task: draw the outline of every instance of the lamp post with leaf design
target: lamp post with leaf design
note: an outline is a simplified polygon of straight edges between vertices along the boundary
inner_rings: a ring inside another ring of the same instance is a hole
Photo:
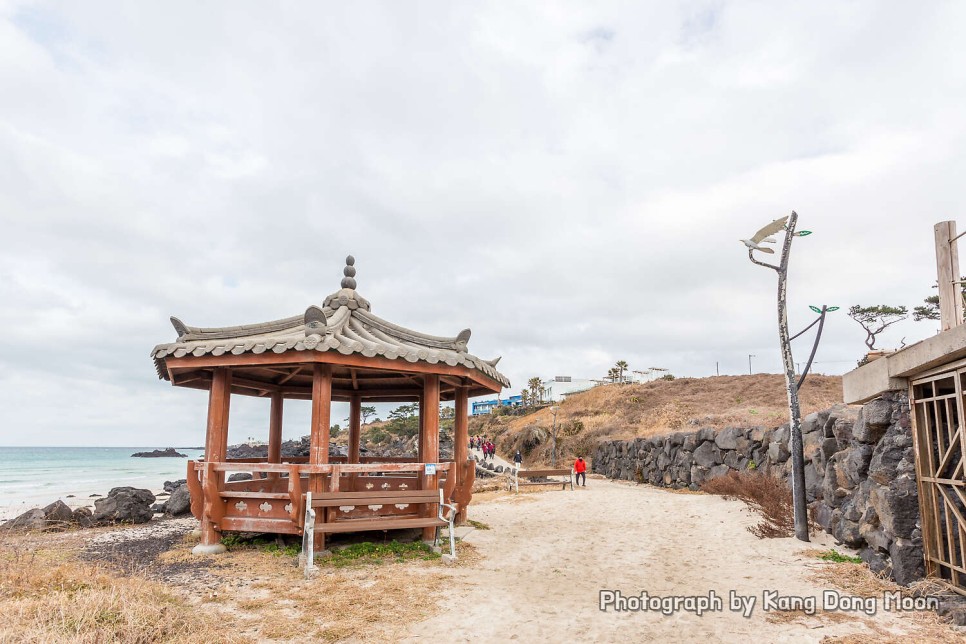
[[[778,276],[778,289],[777,308],[780,340],[790,417],[790,457],[792,461],[792,485],[795,527],[795,537],[802,541],[809,542],[806,496],[804,477],[804,460],[799,391],[810,368],[818,346],[827,313],[838,309],[838,307],[809,307],[820,316],[795,336],[789,336],[786,302],[787,298],[787,274],[791,245],[794,238],[810,235],[811,231],[796,231],[798,215],[794,211],[788,216],[779,218],[762,228],[750,239],[741,240],[748,249],[749,259],[755,264],[775,270]],[[804,371],[796,379],[795,366],[790,342],[815,325],[819,325],[813,347]],[[782,231],[786,232],[778,265],[760,261],[755,258],[755,251],[773,255],[775,250],[763,244],[773,244],[777,242],[772,236]]]

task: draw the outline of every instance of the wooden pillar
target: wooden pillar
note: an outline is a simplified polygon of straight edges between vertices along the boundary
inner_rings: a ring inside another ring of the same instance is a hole
[[[353,394],[350,399],[349,430],[348,463],[359,463],[361,450],[361,396],[357,394]]]
[[[425,415],[425,397],[424,393],[420,393],[418,400],[418,436],[416,461],[421,463],[425,461],[423,457],[423,439]]]
[[[209,398],[205,449],[205,463],[222,463],[226,457],[230,405],[231,373],[228,368],[215,368],[213,374]],[[206,473],[202,482],[205,498],[201,529],[201,547],[197,552],[216,552],[221,538],[212,519],[212,515],[221,516],[215,505],[223,503],[219,494],[223,486],[224,472],[213,472],[210,468],[206,468]]]
[[[270,418],[267,463],[281,463],[281,449],[283,417],[283,398],[281,392],[274,392],[271,396]],[[277,479],[280,475],[276,472],[272,472],[267,475],[269,479]]]
[[[419,441],[420,451],[420,463],[439,463],[439,414],[440,388],[438,375],[427,375],[424,377],[423,392],[420,408],[420,417],[421,421]],[[438,490],[438,475],[426,475],[422,473],[422,490]],[[423,528],[423,540],[434,540],[435,528]],[[428,510],[432,510],[433,506],[427,506]]]
[[[938,292],[939,296],[941,331],[947,330],[963,323],[963,299],[961,293],[962,285],[958,283],[960,279],[957,243],[952,241],[956,236],[956,221],[945,221],[934,225],[937,267]]]
[[[349,441],[347,459],[347,463],[359,463],[361,454],[361,413],[362,399],[360,395],[355,394],[350,397],[349,430]],[[348,476],[348,491],[356,491],[355,486],[358,473],[353,473]]]
[[[328,463],[329,455],[332,374],[330,364],[315,364],[313,372],[312,407],[309,463],[314,464]]]
[[[329,457],[332,374],[331,365],[315,363],[313,370],[312,409],[311,419],[309,463],[313,465],[328,463]],[[314,496],[323,492],[323,474],[310,474],[309,479],[309,484]],[[324,550],[325,535],[322,531],[315,531],[315,545],[316,551]],[[317,520],[325,516],[325,511],[318,513]]]
[[[462,488],[467,482],[463,480],[463,471],[468,458],[468,388],[461,386],[456,388],[455,397],[454,432],[454,456],[453,471],[448,475],[456,477],[456,489]],[[459,515],[465,519],[466,509],[460,506]]]

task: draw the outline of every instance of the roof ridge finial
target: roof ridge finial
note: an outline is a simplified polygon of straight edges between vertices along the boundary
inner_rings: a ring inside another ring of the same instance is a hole
[[[343,271],[345,277],[341,280],[341,287],[353,290],[355,290],[357,285],[355,280],[356,270],[354,267],[355,260],[353,256],[350,255],[345,258],[346,265]]]

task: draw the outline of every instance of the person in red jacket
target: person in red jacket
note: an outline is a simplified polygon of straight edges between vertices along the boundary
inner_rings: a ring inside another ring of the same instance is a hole
[[[573,470],[576,478],[575,485],[581,485],[581,476],[583,479],[583,486],[586,487],[586,467],[587,465],[582,456],[578,456],[573,466]]]

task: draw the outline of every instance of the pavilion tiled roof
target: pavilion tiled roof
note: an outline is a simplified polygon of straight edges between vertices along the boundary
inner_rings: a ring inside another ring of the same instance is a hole
[[[467,328],[454,337],[433,336],[398,326],[372,314],[370,303],[356,292],[354,260],[349,256],[340,290],[326,297],[321,307],[312,305],[301,315],[264,323],[216,328],[190,327],[173,316],[171,321],[178,335],[177,341],[156,346],[151,353],[160,378],[169,379],[163,360],[168,357],[195,356],[275,352],[279,354],[292,351],[336,351],[345,355],[356,354],[368,357],[380,356],[389,359],[464,367],[477,370],[506,387],[510,386],[509,380],[495,368],[500,359],[484,360],[469,353],[467,347],[471,332]]]

